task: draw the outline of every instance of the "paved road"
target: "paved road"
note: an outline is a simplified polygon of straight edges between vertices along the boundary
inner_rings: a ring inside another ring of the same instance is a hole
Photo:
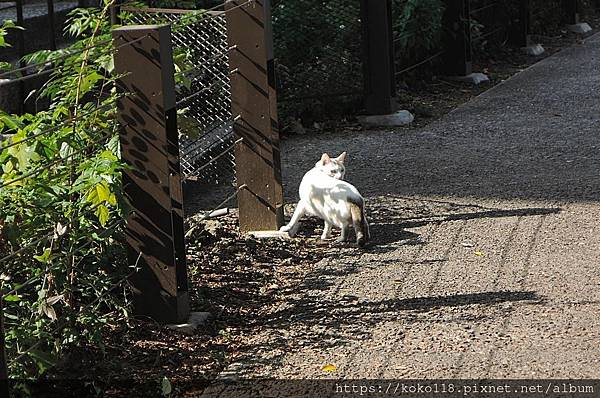
[[[539,63],[490,90],[435,123],[418,131],[379,132],[295,138],[285,142],[283,160],[287,197],[294,202],[300,178],[324,150],[334,154],[349,151],[348,177],[367,198],[376,245],[365,253],[343,248],[338,256],[322,261],[264,330],[257,334],[245,357],[229,369],[228,374],[248,377],[313,378],[337,377],[352,378],[600,378],[600,93],[600,35],[593,36],[581,45],[563,51]],[[328,374],[320,368],[325,364],[334,364],[338,370]]]

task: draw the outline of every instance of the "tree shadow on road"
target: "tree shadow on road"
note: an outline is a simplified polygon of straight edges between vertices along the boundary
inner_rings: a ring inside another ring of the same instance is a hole
[[[410,228],[417,227],[429,224],[433,222],[437,223],[442,222],[490,218],[518,217],[535,216],[557,214],[562,210],[559,208],[522,208],[518,209],[498,209],[482,211],[451,214],[442,214],[431,217],[425,217],[422,219],[410,219],[400,223],[399,226],[403,228]]]
[[[403,203],[412,200],[410,199],[391,196],[374,198],[370,201],[374,205],[371,212],[370,225],[372,240],[366,251],[377,253],[383,253],[398,250],[400,246],[425,244],[420,235],[407,229],[420,227],[432,224],[438,224],[446,222],[490,218],[527,217],[557,214],[562,210],[556,207],[538,207],[509,209],[487,208],[472,204],[458,204],[445,201],[428,201],[418,200],[420,206],[406,207]]]
[[[242,372],[252,372],[252,367],[269,368],[277,368],[288,352],[308,347],[313,351],[324,351],[331,348],[340,349],[353,342],[371,339],[374,330],[383,326],[387,322],[394,322],[396,332],[401,334],[410,329],[412,323],[479,323],[501,318],[507,314],[501,303],[519,303],[527,305],[542,305],[546,300],[533,291],[494,291],[452,295],[366,301],[350,295],[326,298],[311,293],[313,286],[305,284],[296,290],[304,292],[299,298],[289,300],[285,309],[267,314],[253,322],[253,326],[273,333],[267,344],[260,338],[257,343],[246,346],[236,361],[243,363],[245,368]],[[482,312],[480,306],[485,306],[486,310]],[[308,278],[309,283],[316,279]]]

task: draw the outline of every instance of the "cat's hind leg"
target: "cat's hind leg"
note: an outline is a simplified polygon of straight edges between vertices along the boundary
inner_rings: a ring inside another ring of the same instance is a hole
[[[352,222],[356,235],[356,242],[358,246],[363,247],[370,238],[369,226],[364,212],[364,201],[360,201],[358,204],[352,203],[350,205],[350,209],[352,217]]]
[[[361,221],[360,219],[357,223],[355,220],[353,224],[356,235],[356,242],[359,247],[364,247],[366,243],[370,240],[370,233],[369,226],[367,220],[363,217]]]
[[[335,241],[339,243],[347,241],[349,233],[349,226],[344,226],[341,231],[341,234],[340,237]]]
[[[321,240],[326,240],[330,238],[332,229],[332,224],[326,221],[325,222],[323,232],[321,236]]]
[[[299,201],[290,221],[287,225],[281,227],[280,230],[282,232],[288,232],[289,236],[293,237],[297,233],[300,226],[300,222],[299,221],[301,217],[305,214],[305,205],[303,201]]]

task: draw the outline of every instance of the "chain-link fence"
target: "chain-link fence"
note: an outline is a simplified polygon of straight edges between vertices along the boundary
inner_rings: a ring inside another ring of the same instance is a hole
[[[530,4],[531,16],[531,22],[530,31],[532,35],[547,36],[554,36],[562,27],[565,18],[562,8],[563,4],[561,0],[531,0]]]
[[[360,0],[273,0],[272,5],[273,36],[278,86],[278,95],[280,119],[284,125],[292,118],[299,119],[305,124],[341,113],[361,102],[363,91],[362,34]]]
[[[428,66],[433,65],[442,59],[443,36],[442,21],[445,6],[443,0],[426,0],[417,2],[406,0],[391,0],[391,23],[396,80],[399,82],[404,80],[409,72],[429,70]]]
[[[353,112],[362,105],[363,91],[363,51],[361,13],[361,0],[272,0],[273,37],[277,79],[279,120],[284,127],[294,120],[300,120],[309,127],[313,122]],[[200,18],[194,23],[176,24],[191,13],[183,10],[122,8],[129,24],[158,23],[173,23],[173,40],[177,51],[188,51],[194,71],[189,75],[191,86],[179,86],[179,101],[191,98],[180,107],[186,111],[179,116],[182,168],[185,178],[196,178],[203,182],[218,183],[229,182],[233,169],[233,159],[229,80],[227,73],[227,47],[225,17]],[[206,166],[206,162],[228,149],[228,153]]]
[[[225,16],[215,11],[209,19],[191,11],[158,9],[140,9],[123,7],[126,24],[170,23],[172,27],[172,35],[175,62],[182,70],[176,71],[178,116],[181,168],[184,179],[190,179],[209,184],[229,184],[234,180],[235,168],[231,106],[230,81],[228,69],[228,49]]]
[[[517,1],[497,0],[470,0],[470,17],[472,41],[473,50],[476,52],[486,49],[493,45],[500,45],[508,43],[509,39],[510,30],[512,22],[518,18],[519,9],[519,5]]]
[[[398,81],[411,80],[415,75],[407,75],[407,71],[424,75],[430,74],[438,71],[436,67],[442,63],[445,53],[445,41],[451,33],[444,29],[444,15],[448,3],[442,0],[425,0],[418,2],[407,0],[392,0],[392,26],[395,56],[396,77]],[[519,11],[518,0],[470,0],[468,3],[471,46],[473,52],[477,54],[488,49],[493,45],[506,44],[509,40],[509,35],[513,21],[517,19]]]

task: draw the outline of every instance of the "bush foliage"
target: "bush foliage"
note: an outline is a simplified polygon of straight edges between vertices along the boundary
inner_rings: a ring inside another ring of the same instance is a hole
[[[35,114],[13,115],[0,112],[0,133],[11,137],[0,144],[0,185],[0,222],[1,233],[0,258],[13,254],[1,264],[0,275],[4,297],[4,311],[7,347],[12,377],[33,377],[43,375],[69,348],[82,344],[101,344],[102,325],[112,324],[127,316],[127,296],[123,294],[109,294],[127,270],[118,237],[127,206],[121,195],[121,163],[114,104],[118,96],[114,76],[107,1],[101,9],[78,9],[71,13],[65,32],[76,41],[68,47],[57,51],[40,51],[25,58],[29,64],[46,63],[41,68],[52,70],[50,80],[37,92],[29,96],[48,99],[50,107]]]

